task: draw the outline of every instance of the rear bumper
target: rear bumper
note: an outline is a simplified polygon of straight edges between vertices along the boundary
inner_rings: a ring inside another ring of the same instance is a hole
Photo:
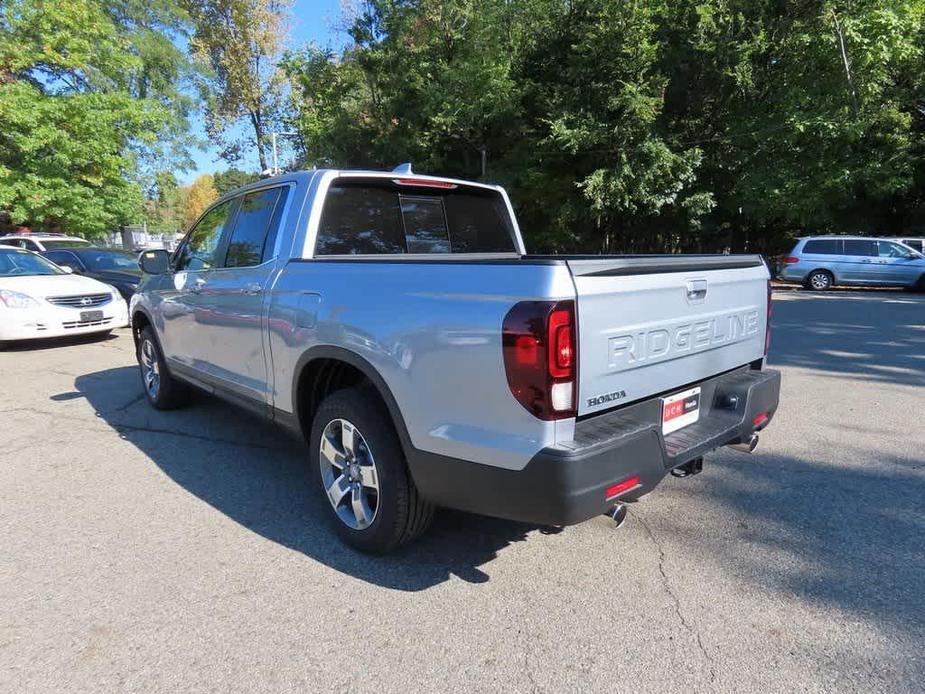
[[[539,451],[522,470],[514,471],[417,451],[409,457],[409,466],[417,487],[425,498],[439,505],[491,516],[544,525],[570,525],[606,512],[620,498],[636,498],[653,490],[669,471],[723,445],[746,441],[756,429],[753,423],[756,416],[766,412],[769,419],[758,428],[764,428],[778,407],[780,379],[779,371],[742,369],[696,384],[702,388],[700,422],[663,437],[660,422],[661,403],[658,397],[577,423],[575,440]],[[608,487],[638,475],[639,485],[615,498],[605,498]]]

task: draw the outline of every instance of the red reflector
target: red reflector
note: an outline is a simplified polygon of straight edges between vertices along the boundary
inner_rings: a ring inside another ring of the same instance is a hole
[[[605,499],[610,499],[628,491],[640,485],[641,481],[639,476],[633,476],[608,488],[605,493]]]
[[[795,264],[800,262],[800,257],[790,256],[789,257],[785,257],[783,261],[786,264]]]
[[[453,189],[457,188],[457,184],[451,183],[446,181],[423,179],[393,179],[393,183],[401,185],[421,187],[425,187],[447,189]]]
[[[521,335],[516,338],[515,345],[515,352],[516,362],[520,365],[531,366],[537,364],[539,353],[539,342],[535,337],[526,335]]]
[[[765,412],[766,413],[761,413],[755,416],[753,420],[753,426],[757,428],[762,426],[767,423],[769,419],[769,415]]]

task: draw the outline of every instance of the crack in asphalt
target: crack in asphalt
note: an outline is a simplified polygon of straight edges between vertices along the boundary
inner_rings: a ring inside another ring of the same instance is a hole
[[[711,682],[716,682],[715,662],[704,646],[699,630],[689,623],[681,610],[681,604],[679,599],[672,589],[664,567],[666,555],[662,545],[656,537],[650,526],[641,516],[637,516],[639,522],[646,532],[658,551],[659,555],[658,569],[661,576],[661,581],[665,591],[672,601],[675,612],[680,622],[695,639],[699,649],[704,658],[708,662]]]

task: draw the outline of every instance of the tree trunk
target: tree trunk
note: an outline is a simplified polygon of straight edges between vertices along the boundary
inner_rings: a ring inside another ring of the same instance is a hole
[[[269,167],[266,156],[265,147],[265,135],[261,115],[259,111],[249,111],[249,115],[254,132],[257,151],[259,159],[260,171],[266,171]]]

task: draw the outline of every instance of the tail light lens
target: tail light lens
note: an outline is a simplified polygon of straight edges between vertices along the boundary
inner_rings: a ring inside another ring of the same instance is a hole
[[[788,256],[783,259],[784,264],[795,264],[800,262],[800,258],[798,257],[792,256]]]
[[[574,300],[554,302],[520,302],[509,311],[503,322],[502,335],[503,358],[509,387],[516,400],[534,415],[543,420],[554,420],[575,416],[577,360]]]
[[[765,346],[764,353],[766,357],[768,355],[771,342],[771,330],[772,308],[772,287],[770,279],[767,284],[767,314],[766,327]]]

